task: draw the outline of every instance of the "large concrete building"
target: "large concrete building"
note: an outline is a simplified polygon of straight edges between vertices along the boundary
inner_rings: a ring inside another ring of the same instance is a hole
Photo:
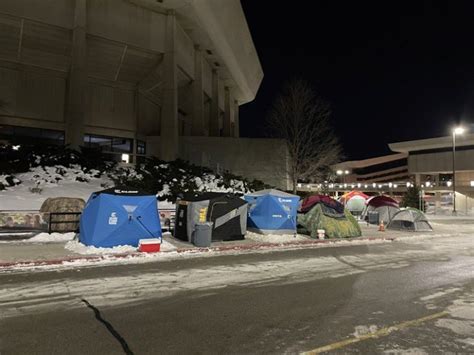
[[[143,156],[152,155],[167,160],[182,158],[192,162],[265,180],[281,186],[285,181],[272,179],[270,162],[280,164],[286,169],[286,152],[280,162],[270,159],[282,146],[282,141],[239,138],[239,106],[254,99],[263,77],[263,72],[239,0],[1,0],[0,5],[0,99],[8,104],[0,113],[0,138],[25,137],[78,147],[82,145],[100,147],[117,159],[125,153],[135,162]]]
[[[414,181],[418,186],[422,186],[425,192],[434,194],[437,206],[439,207],[441,202],[441,194],[452,194],[453,188],[453,138],[450,136],[426,139],[393,143],[389,144],[391,150],[408,156],[408,170]],[[470,214],[474,213],[474,133],[456,136],[455,148],[455,168],[456,172],[455,177],[456,203],[457,210],[463,212]]]
[[[339,183],[358,184],[363,185],[377,183],[377,184],[386,183],[397,183],[404,184],[410,180],[407,163],[407,153],[400,153],[360,160],[347,161],[336,164],[331,167],[336,174]]]

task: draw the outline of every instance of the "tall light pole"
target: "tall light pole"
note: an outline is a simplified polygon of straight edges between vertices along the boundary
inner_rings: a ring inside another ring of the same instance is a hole
[[[452,130],[452,168],[453,172],[452,176],[453,176],[452,182],[453,192],[453,215],[457,215],[456,208],[456,167],[455,162],[456,162],[455,158],[456,146],[456,135],[460,135],[464,133],[464,128],[460,127],[457,127]]]

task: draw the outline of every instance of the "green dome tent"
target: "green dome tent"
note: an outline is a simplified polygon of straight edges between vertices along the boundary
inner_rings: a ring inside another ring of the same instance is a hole
[[[357,237],[361,236],[361,229],[356,220],[349,211],[345,209],[342,215],[336,217],[332,211],[327,212],[328,208],[324,204],[318,203],[309,211],[305,214],[298,214],[298,224],[303,227],[304,231],[308,232],[312,238],[317,238],[317,229],[325,229],[326,238],[340,238]]]
[[[433,230],[424,213],[417,209],[413,208],[407,208],[399,211],[393,216],[391,222],[387,225],[387,229],[392,229],[406,231],[431,231]]]

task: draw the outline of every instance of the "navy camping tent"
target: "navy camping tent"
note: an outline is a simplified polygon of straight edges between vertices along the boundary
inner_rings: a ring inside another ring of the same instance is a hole
[[[248,219],[247,224],[249,230],[265,234],[281,234],[296,233],[296,217],[299,201],[299,196],[272,189],[267,190],[263,190],[243,196],[249,204]]]
[[[87,202],[80,219],[80,232],[79,239],[83,244],[98,247],[112,247],[120,245],[125,245],[138,246],[139,239],[141,239],[161,237],[161,230],[158,212],[156,196],[131,190],[116,188],[105,190],[93,193]]]

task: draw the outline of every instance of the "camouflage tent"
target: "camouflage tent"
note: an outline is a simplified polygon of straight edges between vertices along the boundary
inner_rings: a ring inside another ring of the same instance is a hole
[[[325,213],[324,205],[320,204],[316,204],[312,209],[305,214],[298,214],[298,223],[302,228],[301,232],[310,234],[312,238],[317,238],[317,229],[325,229],[326,238],[340,238],[357,237],[361,236],[361,229],[356,220],[348,210],[345,210],[342,216],[333,215],[329,213]]]

